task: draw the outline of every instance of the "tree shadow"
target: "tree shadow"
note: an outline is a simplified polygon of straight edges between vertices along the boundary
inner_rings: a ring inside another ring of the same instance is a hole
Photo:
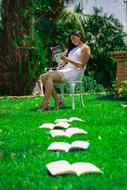
[[[57,111],[62,110],[71,109],[71,106],[64,106],[62,107],[58,108],[60,109],[55,109],[55,107],[51,107],[50,110],[45,110],[41,112],[44,112],[49,111],[47,112],[53,111]],[[30,111],[37,112],[39,113],[39,111],[38,111],[40,107],[38,107],[30,109]]]
[[[99,97],[95,98],[98,100],[113,101],[127,101],[127,97],[119,98],[117,98],[112,95],[108,95]]]
[[[7,112],[3,111],[0,111],[0,116],[4,116],[7,115]]]

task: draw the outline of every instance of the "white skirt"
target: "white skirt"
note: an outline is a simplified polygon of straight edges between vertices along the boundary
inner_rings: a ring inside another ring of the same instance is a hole
[[[62,80],[63,82],[66,81],[67,82],[76,80],[74,81],[78,80],[81,80],[84,73],[84,69],[82,68],[75,68],[77,69],[71,68],[64,68],[56,71],[62,76]]]

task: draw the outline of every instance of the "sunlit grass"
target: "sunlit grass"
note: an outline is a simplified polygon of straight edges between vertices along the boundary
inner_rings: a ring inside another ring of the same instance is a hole
[[[126,175],[127,167],[127,150],[126,146],[127,138],[127,108],[122,108],[120,105],[125,102],[116,100],[114,101],[110,100],[104,95],[84,95],[85,108],[81,108],[78,97],[76,97],[76,108],[73,112],[71,109],[71,97],[66,97],[65,102],[68,106],[66,109],[46,111],[41,113],[34,111],[41,103],[41,97],[22,99],[16,99],[6,98],[0,100],[0,134],[1,138],[0,142],[1,148],[0,159],[1,157],[0,170],[0,190],[12,190],[10,189],[19,190],[33,189],[46,190],[123,190],[127,189],[127,179]],[[81,161],[93,163],[102,170],[105,174],[85,174],[78,177],[74,174],[61,176],[53,177],[46,170],[45,165],[50,162],[60,160],[67,160],[71,163]],[[73,116],[82,118],[85,123],[78,122],[72,123],[72,126],[81,128],[87,130],[89,135],[75,135],[70,138],[62,137],[51,138],[48,129],[39,129],[39,126],[44,123],[53,122],[59,118],[68,118]],[[57,152],[47,151],[47,148],[52,141],[65,141],[70,143],[75,140],[89,140],[90,146],[88,150],[84,151],[75,151],[66,153],[64,152]],[[52,107],[55,105],[51,99],[51,101]]]

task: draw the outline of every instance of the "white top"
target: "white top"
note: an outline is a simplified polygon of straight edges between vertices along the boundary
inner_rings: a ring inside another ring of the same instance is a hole
[[[80,47],[76,47],[74,48],[69,52],[68,57],[69,58],[76,61],[80,61],[81,55],[81,48]],[[68,62],[67,66],[66,64],[64,68],[70,68],[77,69],[77,67],[69,62]]]
[[[84,73],[85,67],[83,68],[79,68],[71,63],[69,62],[61,69],[57,71],[61,74],[63,82],[65,80],[69,82],[69,81],[82,80]],[[68,57],[68,58],[73,60],[76,61],[80,61],[81,57],[81,49],[80,47],[76,47],[74,48],[69,52]]]

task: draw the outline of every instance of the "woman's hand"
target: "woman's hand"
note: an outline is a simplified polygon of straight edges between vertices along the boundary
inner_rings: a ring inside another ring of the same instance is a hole
[[[65,65],[65,61],[62,59],[61,58],[60,63],[61,65]]]
[[[65,62],[66,62],[68,57],[63,55],[62,54],[61,59]]]

